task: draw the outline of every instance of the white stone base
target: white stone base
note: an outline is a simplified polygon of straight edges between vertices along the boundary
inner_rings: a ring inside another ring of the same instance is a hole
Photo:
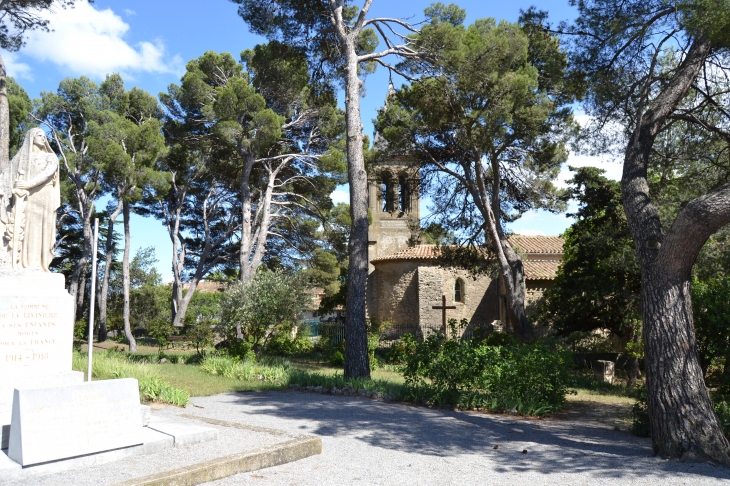
[[[38,375],[23,375],[12,377],[6,377],[0,380],[0,449],[6,449],[8,446],[12,409],[13,397],[13,392],[15,388],[29,387],[43,387],[58,386],[82,383],[84,376],[84,372],[72,371],[68,371],[63,373]]]
[[[63,386],[15,389],[8,452],[8,457],[24,466],[138,445],[142,443],[142,423],[137,379],[131,378],[95,381]]]
[[[156,418],[153,412],[150,423],[155,423],[160,430],[164,428],[167,432],[161,432],[150,427],[143,427],[142,432],[142,445],[130,447],[32,466],[24,467],[11,459],[7,455],[7,450],[0,451],[0,484],[13,480],[26,480],[30,478],[76,469],[105,464],[133,456],[152,454],[167,449],[184,445],[189,446],[194,444],[218,439],[218,430],[214,428],[198,426],[187,423],[176,422],[167,418]]]

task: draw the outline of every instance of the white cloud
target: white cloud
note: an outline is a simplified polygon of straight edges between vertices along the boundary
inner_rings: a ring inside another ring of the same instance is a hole
[[[12,52],[2,51],[2,58],[6,67],[6,71],[7,75],[16,79],[27,79],[25,80],[33,81],[32,71],[30,65],[20,62],[16,53]]]
[[[334,204],[340,203],[344,203],[349,204],[350,202],[349,185],[341,185],[336,188],[331,194],[331,198]]]
[[[129,9],[124,9],[123,12],[128,16],[135,16],[136,14],[137,13],[133,10]]]
[[[568,169],[568,165],[576,168],[589,166],[601,168],[605,171],[603,175],[608,178],[617,181],[621,179],[623,167],[622,161],[617,161],[602,157],[582,155],[577,155],[571,152],[567,162],[562,167],[555,184],[558,187],[563,188],[567,187],[566,181],[572,178],[575,173]]]
[[[518,230],[515,230],[515,233],[518,234],[528,236],[546,236],[545,232],[541,231],[542,230],[526,229],[522,229]]]
[[[28,36],[27,44],[22,53],[38,60],[52,62],[75,74],[82,74],[97,78],[103,78],[108,74],[115,72],[126,73],[141,72],[180,74],[184,69],[183,61],[178,56],[170,57],[166,52],[163,43],[159,40],[141,42],[135,46],[131,46],[124,38],[130,26],[110,9],[97,10],[86,2],[77,2],[74,9],[61,9],[46,15],[50,22],[52,32],[33,31]]]

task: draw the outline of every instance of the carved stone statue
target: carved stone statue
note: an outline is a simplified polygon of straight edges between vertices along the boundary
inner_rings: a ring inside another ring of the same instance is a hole
[[[12,266],[15,270],[28,269],[49,272],[56,236],[56,210],[60,205],[59,163],[57,157],[52,150],[43,131],[39,128],[32,128],[26,134],[22,147],[0,176],[0,192],[2,196],[0,207],[0,220],[4,226],[3,245],[6,253],[2,263],[5,267]]]

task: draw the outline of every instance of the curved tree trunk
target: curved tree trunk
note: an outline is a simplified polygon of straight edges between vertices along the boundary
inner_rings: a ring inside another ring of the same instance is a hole
[[[130,247],[131,243],[130,232],[130,207],[129,203],[125,201],[123,205],[124,234],[125,244],[123,256],[123,313],[124,329],[125,335],[129,343],[129,353],[136,353],[136,341],[132,333],[130,321],[130,270],[129,266],[130,258]]]
[[[679,213],[668,234],[664,235],[657,207],[652,203],[646,176],[649,157],[657,133],[688,91],[711,51],[710,41],[700,38],[695,40],[673,76],[644,113],[640,113],[625,154],[622,184],[624,206],[635,243],[642,276],[642,311],[643,315],[648,407],[654,452],[665,458],[709,459],[730,466],[730,447],[713,409],[698,358],[691,304],[691,269],[702,246],[713,233],[730,221],[730,185],[724,186],[687,204]]]
[[[492,192],[491,196],[492,218],[484,217],[487,224],[492,225],[497,239],[492,244],[494,251],[498,253],[497,241],[508,267],[502,268],[502,277],[505,281],[505,294],[510,322],[513,329],[524,339],[531,337],[533,333],[530,323],[526,316],[525,307],[526,288],[523,261],[509,243],[502,229],[500,216],[501,212],[500,196],[501,176],[498,158],[493,157],[491,162],[492,170]]]

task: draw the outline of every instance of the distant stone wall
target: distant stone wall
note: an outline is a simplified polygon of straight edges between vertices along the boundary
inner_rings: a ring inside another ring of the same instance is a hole
[[[422,264],[418,269],[419,311],[419,323],[424,335],[430,329],[441,329],[443,322],[442,310],[433,308],[434,305],[441,306],[442,296],[446,296],[448,306],[455,306],[456,309],[447,310],[447,320],[452,318],[460,321],[465,318],[469,323],[469,327],[486,325],[499,318],[498,299],[498,288],[497,281],[486,275],[479,276],[475,278],[464,270],[449,268],[445,269],[431,265]],[[462,302],[456,302],[454,291],[457,278],[462,281]]]
[[[418,326],[418,284],[417,273],[418,265],[414,262],[381,262],[377,267],[376,301],[377,305],[376,318],[381,321],[387,320],[399,328],[411,329],[412,333]]]
[[[526,290],[525,309],[527,314],[530,319],[534,319],[534,317],[537,313],[544,299],[544,292],[554,284],[554,280],[526,280]]]

